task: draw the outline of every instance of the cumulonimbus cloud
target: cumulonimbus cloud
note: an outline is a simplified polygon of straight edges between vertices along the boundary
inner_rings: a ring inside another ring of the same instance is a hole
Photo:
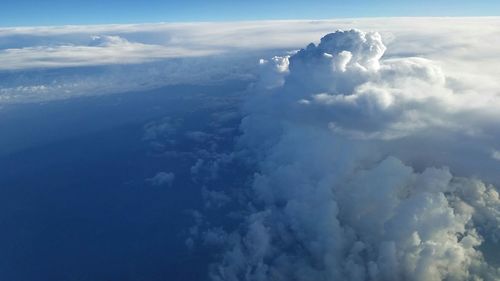
[[[498,259],[483,247],[500,248],[500,200],[497,188],[472,175],[484,177],[494,184],[500,183],[494,172],[498,165],[491,155],[495,140],[499,139],[500,133],[492,123],[500,117],[496,111],[500,105],[500,101],[496,93],[466,91],[450,85],[448,78],[437,62],[415,57],[383,58],[385,47],[378,33],[349,30],[325,35],[318,45],[311,44],[293,55],[260,61],[263,70],[261,82],[254,87],[244,109],[246,115],[241,124],[240,148],[252,159],[258,171],[253,178],[251,195],[244,205],[250,206],[238,230],[227,233],[221,258],[212,268],[211,277],[215,280],[381,280],[449,281],[454,280],[499,280]],[[481,166],[460,166],[468,160]],[[443,140],[453,141],[449,146],[440,144]]]

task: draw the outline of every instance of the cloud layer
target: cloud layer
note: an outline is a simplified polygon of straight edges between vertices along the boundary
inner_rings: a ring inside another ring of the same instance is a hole
[[[169,58],[206,56],[215,53],[214,51],[204,50],[188,49],[176,46],[166,46],[133,42],[118,36],[99,35],[89,37],[89,41],[87,45],[77,45],[65,44],[53,46],[40,46],[8,49],[0,50],[0,59],[3,63],[0,70],[13,70],[37,68],[71,67],[93,65],[103,65],[128,63],[129,64],[146,62]]]
[[[390,19],[358,19],[307,21],[268,21],[225,23],[172,23],[123,25],[40,27],[0,28],[0,103],[8,103],[47,100],[100,93],[119,92],[128,89],[136,90],[178,83],[203,82],[225,79],[234,79],[234,74],[254,76],[258,70],[257,58],[282,55],[291,50],[297,49],[334,29],[349,29],[355,27],[367,30],[377,30],[389,48],[385,55],[392,58],[417,56],[438,61],[448,75],[453,76],[456,87],[480,87],[485,91],[498,88],[498,77],[500,73],[494,59],[500,55],[498,48],[500,34],[498,18],[394,18]],[[96,77],[89,74],[88,68],[92,68],[100,74]],[[71,75],[60,70],[71,68]]]
[[[379,33],[351,30],[334,32],[323,37],[318,45],[312,44],[292,55],[261,61],[262,81],[252,89],[244,110],[246,116],[241,123],[240,153],[249,157],[258,170],[252,180],[252,190],[245,203],[247,213],[237,230],[221,234],[218,227],[213,234],[225,236],[221,258],[212,268],[211,275],[214,280],[392,280],[438,281],[443,280],[497,280],[500,276],[499,266],[484,246],[500,249],[500,197],[495,187],[474,176],[479,176],[496,185],[500,184],[497,172],[498,164],[491,155],[500,136],[500,132],[493,122],[500,117],[496,111],[500,104],[497,92],[485,92],[470,88],[457,86],[436,61],[415,57],[383,58],[386,48]]]

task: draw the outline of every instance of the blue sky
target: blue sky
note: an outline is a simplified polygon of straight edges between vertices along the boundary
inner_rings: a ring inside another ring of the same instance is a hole
[[[232,0],[214,0],[210,1],[198,0],[169,1],[163,0],[142,1],[134,0],[48,0],[44,1],[36,0],[3,0],[0,6],[0,26],[60,25],[69,24],[91,24],[190,21],[217,21],[240,20],[283,19],[318,19],[348,17],[419,16],[494,16],[500,14],[500,1],[494,0],[471,1],[461,0],[438,0],[406,1],[386,0],[374,1],[368,0],[346,1],[319,0],[315,1],[281,0],[274,1],[256,0],[250,1]]]

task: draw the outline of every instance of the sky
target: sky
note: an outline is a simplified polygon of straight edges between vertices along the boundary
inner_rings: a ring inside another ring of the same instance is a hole
[[[224,0],[204,1],[200,0],[168,1],[154,0],[145,2],[130,0],[119,1],[115,0],[106,1],[90,0],[50,0],[46,1],[30,0],[9,1],[3,0],[0,6],[0,27],[17,26],[60,25],[77,24],[99,24],[122,23],[195,21],[229,21],[275,19],[310,19],[376,17],[415,16],[494,16],[499,14],[500,8],[500,2],[492,0],[469,1],[463,0],[443,0],[401,1],[389,0],[373,1],[367,0],[345,1],[322,0],[310,1],[287,0],[267,1],[262,0],[248,1],[234,1]]]

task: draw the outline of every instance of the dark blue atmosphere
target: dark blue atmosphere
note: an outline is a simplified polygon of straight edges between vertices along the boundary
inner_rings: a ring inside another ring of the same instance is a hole
[[[222,175],[230,173],[231,177],[219,177],[224,180],[202,183],[194,181],[190,169],[198,160],[231,151],[239,122],[239,117],[233,114],[231,118],[218,119],[218,113],[234,112],[239,103],[240,93],[248,83],[235,81],[221,86],[172,86],[150,91],[82,98],[44,103],[6,106],[1,110],[0,129],[2,133],[0,157],[0,230],[0,280],[50,281],[55,280],[204,280],[211,257],[205,250],[190,247],[186,240],[188,230],[194,223],[193,211],[202,206],[202,186],[229,190],[244,178],[244,169],[223,167],[217,172]],[[153,177],[159,170],[175,173],[175,179],[171,185],[156,185],[147,179]],[[154,128],[166,120],[176,120],[175,132],[156,131],[154,138],[145,137],[147,128]],[[189,132],[202,132],[212,135],[217,134],[217,138],[191,138]]]

